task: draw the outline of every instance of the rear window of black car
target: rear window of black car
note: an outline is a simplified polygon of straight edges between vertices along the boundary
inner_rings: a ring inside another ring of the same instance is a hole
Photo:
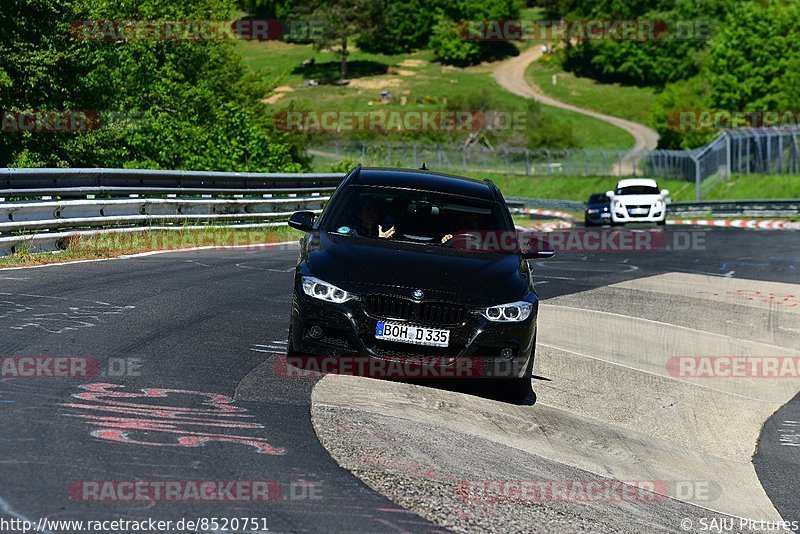
[[[378,238],[380,233],[395,229],[391,238],[406,241],[439,244],[444,236],[469,231],[503,231],[508,230],[500,204],[461,196],[435,192],[368,186],[350,186],[337,197],[335,205],[331,206],[322,224],[325,231],[371,238]]]

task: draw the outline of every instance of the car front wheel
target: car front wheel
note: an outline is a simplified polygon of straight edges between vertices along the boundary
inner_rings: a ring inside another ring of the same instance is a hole
[[[531,376],[521,378],[515,378],[499,380],[497,385],[500,387],[500,394],[511,400],[516,401],[520,401],[524,400],[532,389]]]

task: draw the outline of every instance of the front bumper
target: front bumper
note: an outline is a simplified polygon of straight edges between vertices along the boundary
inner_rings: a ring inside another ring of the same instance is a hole
[[[591,223],[600,225],[605,224],[609,224],[611,221],[611,212],[597,212],[589,213],[587,210],[585,213],[585,220]]]
[[[645,208],[633,208],[626,206],[620,208],[611,206],[611,221],[615,223],[642,222],[661,222],[665,220],[666,216],[666,207],[662,205],[660,208],[653,207],[649,207],[644,211]],[[635,210],[642,210],[638,214]]]
[[[477,313],[469,313],[461,323],[448,325],[432,325],[392,319],[388,319],[393,322],[406,322],[410,325],[449,329],[450,333],[449,347],[443,348],[377,340],[375,336],[377,322],[387,319],[369,315],[360,299],[337,304],[319,300],[295,290],[291,316],[291,345],[294,352],[303,355],[338,357],[349,356],[398,362],[435,361],[437,365],[456,366],[462,369],[472,369],[470,377],[525,377],[532,366],[535,350],[536,319],[538,311],[538,302],[534,302],[530,318],[517,323],[501,323],[489,321]],[[321,327],[323,334],[316,339],[309,332],[313,326]],[[503,349],[511,349],[511,357],[505,357],[500,354]]]

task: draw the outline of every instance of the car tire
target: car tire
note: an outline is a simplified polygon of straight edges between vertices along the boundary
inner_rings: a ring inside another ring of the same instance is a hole
[[[291,357],[292,356],[298,356],[300,353],[294,349],[293,342],[292,329],[290,325],[287,341],[287,356]]]
[[[532,383],[533,369],[535,360],[536,342],[536,336],[534,336],[530,361],[528,364],[523,377],[509,378],[499,378],[495,380],[496,385],[499,391],[500,395],[509,400],[516,402],[522,401],[528,397],[529,393],[532,393]]]
[[[657,222],[656,224],[659,226],[664,226],[666,223],[666,218],[665,218],[662,220]]]
[[[510,400],[516,401],[520,401],[524,400],[532,389],[532,384],[531,377],[528,376],[524,378],[505,379],[501,381],[501,394]]]
[[[584,223],[585,227],[591,227],[595,225],[591,222],[590,222],[588,218],[585,218],[585,219]]]

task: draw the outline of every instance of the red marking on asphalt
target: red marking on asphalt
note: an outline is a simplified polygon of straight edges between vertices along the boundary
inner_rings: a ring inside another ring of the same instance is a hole
[[[226,395],[189,390],[158,388],[143,388],[140,392],[120,391],[121,385],[104,383],[81,385],[87,391],[71,395],[83,403],[62,403],[63,407],[81,411],[67,414],[82,419],[89,425],[102,427],[90,433],[98,439],[120,443],[162,447],[199,447],[211,442],[236,443],[252,447],[262,454],[282,455],[286,450],[271,445],[264,439],[257,436],[238,435],[243,431],[256,431],[266,428],[262,424],[245,420],[253,417],[244,408],[233,405],[234,400]],[[200,407],[125,402],[117,399],[165,399],[176,400],[201,398]],[[163,434],[164,441],[138,439],[129,435],[136,432],[146,432],[150,434]],[[208,427],[216,432],[199,432],[184,427]],[[225,433],[225,430],[237,431],[237,435]],[[86,411],[98,412],[93,414]]]

